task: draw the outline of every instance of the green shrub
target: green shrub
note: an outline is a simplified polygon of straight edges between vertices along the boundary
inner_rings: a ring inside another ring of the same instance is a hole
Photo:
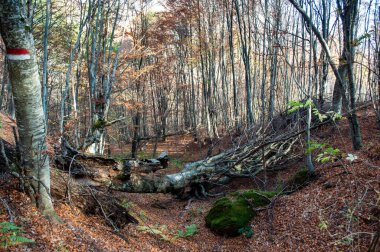
[[[254,233],[251,227],[250,226],[246,226],[246,227],[241,228],[238,230],[239,234],[241,234],[248,238],[251,238],[252,237]]]

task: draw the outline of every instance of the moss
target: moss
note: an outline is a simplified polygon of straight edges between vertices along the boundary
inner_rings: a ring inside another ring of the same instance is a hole
[[[214,206],[209,212],[206,217],[206,226],[216,233],[221,235],[230,236],[235,236],[239,235],[238,229],[245,227],[254,216],[255,214],[253,210],[247,201],[241,198],[235,199],[231,199],[227,197],[223,197],[215,202]]]
[[[274,192],[270,192],[251,190],[242,190],[231,194],[216,201],[206,217],[206,226],[210,228],[214,232],[220,235],[229,236],[236,236],[240,234],[239,229],[246,227],[255,215],[254,207],[263,206],[270,203],[270,198],[277,194]]]
[[[103,119],[99,119],[95,122],[94,123],[92,127],[92,130],[97,130],[102,128],[106,125],[107,121]]]
[[[277,193],[276,192],[268,191],[248,190],[240,190],[236,192],[231,194],[231,195],[244,198],[250,202],[252,206],[256,207],[268,205],[270,202],[270,198],[274,197]]]

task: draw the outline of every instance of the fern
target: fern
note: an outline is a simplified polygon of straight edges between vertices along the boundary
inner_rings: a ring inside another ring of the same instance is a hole
[[[21,230],[21,227],[16,226],[14,223],[10,222],[3,222],[1,223],[0,224],[0,229],[1,227],[0,232],[2,233],[13,232],[17,232]]]
[[[0,224],[0,247],[5,248],[22,243],[32,243],[36,242],[32,239],[27,238],[20,235],[23,233],[22,228],[18,226],[11,222],[3,222],[1,223]]]
[[[9,238],[11,242],[16,244],[17,243],[33,243],[36,242],[32,239],[27,238],[22,236],[10,236]]]
[[[197,233],[198,232],[198,228],[196,224],[192,224],[188,226],[185,226],[185,231],[182,230],[178,230],[178,232],[177,237],[184,238],[191,236]]]

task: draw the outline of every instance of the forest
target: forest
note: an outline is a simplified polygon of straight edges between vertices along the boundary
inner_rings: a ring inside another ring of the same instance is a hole
[[[0,251],[354,251],[380,252],[380,2],[376,0],[29,0],[0,0]]]

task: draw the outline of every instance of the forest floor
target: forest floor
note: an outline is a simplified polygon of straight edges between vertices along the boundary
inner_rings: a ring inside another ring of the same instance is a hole
[[[373,111],[366,110],[359,113],[364,146],[360,151],[352,151],[347,119],[340,120],[337,127],[323,126],[312,132],[313,141],[327,144],[335,148],[339,148],[342,153],[350,153],[359,157],[351,163],[344,158],[324,164],[316,164],[317,177],[305,187],[289,195],[278,196],[271,208],[261,210],[251,223],[254,234],[250,239],[244,236],[226,238],[215,235],[205,227],[205,216],[216,198],[180,200],[169,194],[134,194],[114,192],[115,197],[123,198],[128,211],[139,220],[140,224],[129,224],[122,229],[119,236],[114,233],[101,216],[86,215],[63,199],[55,199],[55,208],[63,223],[51,222],[39,214],[26,195],[20,192],[17,180],[5,174],[0,179],[0,222],[13,221],[24,230],[24,236],[36,240],[33,244],[18,245],[8,248],[9,251],[367,251],[377,224],[376,218],[380,218],[380,143],[379,138],[380,134]],[[277,172],[269,172],[253,179],[238,179],[214,191],[230,192],[238,189],[263,187],[263,180],[267,189],[274,188],[305,166],[302,159]],[[167,173],[180,170],[185,162],[201,158],[207,148],[193,143],[190,136],[168,138],[166,143],[160,146],[159,150],[168,149],[179,150],[168,169],[159,171]],[[2,138],[12,143],[11,121],[3,116]],[[197,233],[185,238],[176,237],[177,232],[193,224],[197,224]],[[215,152],[226,144],[222,142]]]

